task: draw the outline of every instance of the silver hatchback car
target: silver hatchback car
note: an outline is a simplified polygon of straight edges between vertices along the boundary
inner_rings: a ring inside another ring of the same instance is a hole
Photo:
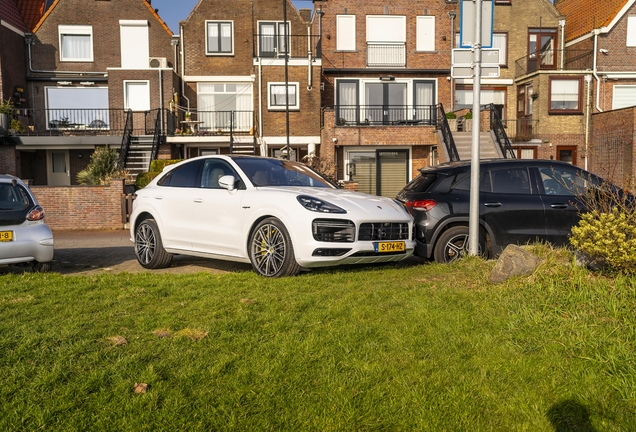
[[[0,175],[0,266],[9,265],[24,265],[31,266],[34,271],[43,272],[51,270],[51,264],[54,253],[54,244],[52,232],[44,221],[45,212],[27,186],[19,178],[9,175]]]

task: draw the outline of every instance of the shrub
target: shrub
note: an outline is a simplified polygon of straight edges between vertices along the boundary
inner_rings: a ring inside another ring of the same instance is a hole
[[[457,115],[453,112],[448,112],[445,114],[447,119],[456,119],[457,117]]]
[[[161,173],[159,172],[144,172],[138,174],[135,181],[135,185],[136,189],[140,189],[146,186],[156,177]]]
[[[466,119],[471,119],[473,118],[473,114],[472,111],[470,111],[466,113],[463,117]]]
[[[165,166],[177,163],[181,161],[182,159],[165,160],[161,159],[156,159],[158,160],[153,160],[150,165],[150,172],[155,172],[159,173],[162,172],[165,167]]]
[[[9,99],[2,101],[0,98],[0,114],[2,114],[13,115],[14,111],[14,107],[13,102]]]
[[[594,262],[611,270],[626,273],[636,273],[636,202],[633,196],[607,183],[603,183],[590,188],[585,191],[575,191],[580,199],[584,204],[587,212],[581,213],[581,219],[577,225],[573,227],[570,242],[576,249],[585,254]]]
[[[91,156],[90,161],[87,167],[77,175],[77,179],[80,184],[87,185],[97,185],[106,184],[112,178],[125,178],[126,174],[124,170],[118,168],[119,155],[117,151],[107,146],[105,147],[97,147]]]

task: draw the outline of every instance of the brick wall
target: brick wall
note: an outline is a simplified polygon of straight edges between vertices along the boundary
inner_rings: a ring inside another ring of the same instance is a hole
[[[123,191],[124,179],[113,179],[109,185],[97,186],[29,186],[46,213],[45,221],[52,229],[71,230],[122,229],[121,198]]]
[[[14,87],[18,86],[26,90],[26,82],[24,73],[26,66],[26,58],[24,46],[24,38],[6,27],[0,25],[0,54],[1,58],[0,65],[0,100],[12,99],[17,107],[26,107],[26,104],[20,105],[18,101],[13,98]]]

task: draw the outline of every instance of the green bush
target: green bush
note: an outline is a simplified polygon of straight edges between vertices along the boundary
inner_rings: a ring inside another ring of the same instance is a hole
[[[466,113],[463,117],[466,119],[471,119],[473,118],[473,114],[472,111],[470,111]]]
[[[182,159],[165,160],[161,159],[156,159],[158,160],[153,160],[150,165],[150,172],[155,172],[159,173],[162,172],[165,167],[165,166],[177,163],[181,161]]]
[[[140,189],[146,186],[156,177],[161,173],[159,172],[144,172],[138,174],[135,181],[135,185],[136,189]]]
[[[630,273],[636,272],[636,216],[634,212],[629,213],[618,207],[614,208],[607,212],[593,211],[583,214],[579,223],[572,230],[571,243],[575,248],[589,256],[592,260],[599,261],[611,269],[619,272]]]
[[[126,178],[126,172],[118,167],[119,155],[117,151],[107,146],[105,147],[97,147],[91,156],[88,166],[82,171],[77,174],[77,179],[80,184],[87,185],[97,185],[106,184],[112,178]]]
[[[457,117],[457,115],[453,112],[447,112],[446,114],[446,118],[449,119],[456,119]]]

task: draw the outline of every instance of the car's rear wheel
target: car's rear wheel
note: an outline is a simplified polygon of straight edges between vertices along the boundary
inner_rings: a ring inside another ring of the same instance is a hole
[[[146,219],[139,224],[135,231],[135,252],[137,259],[141,266],[148,269],[156,269],[168,267],[172,259],[172,254],[170,254],[163,248],[161,236],[157,225],[155,219]]]
[[[295,275],[300,271],[300,267],[295,259],[294,251],[290,236],[281,221],[275,218],[267,218],[262,221],[255,227],[250,236],[249,245],[249,255],[252,266],[255,271],[261,275],[268,277],[278,277]]]
[[[50,272],[52,268],[52,262],[50,261],[48,262],[36,262],[32,267],[34,272],[42,273],[45,272]]]
[[[437,263],[450,263],[465,256],[468,256],[469,246],[469,228],[466,226],[456,226],[448,229],[440,236],[435,246],[434,253],[434,258]],[[484,249],[483,239],[480,233],[479,244],[479,254],[481,254]]]

